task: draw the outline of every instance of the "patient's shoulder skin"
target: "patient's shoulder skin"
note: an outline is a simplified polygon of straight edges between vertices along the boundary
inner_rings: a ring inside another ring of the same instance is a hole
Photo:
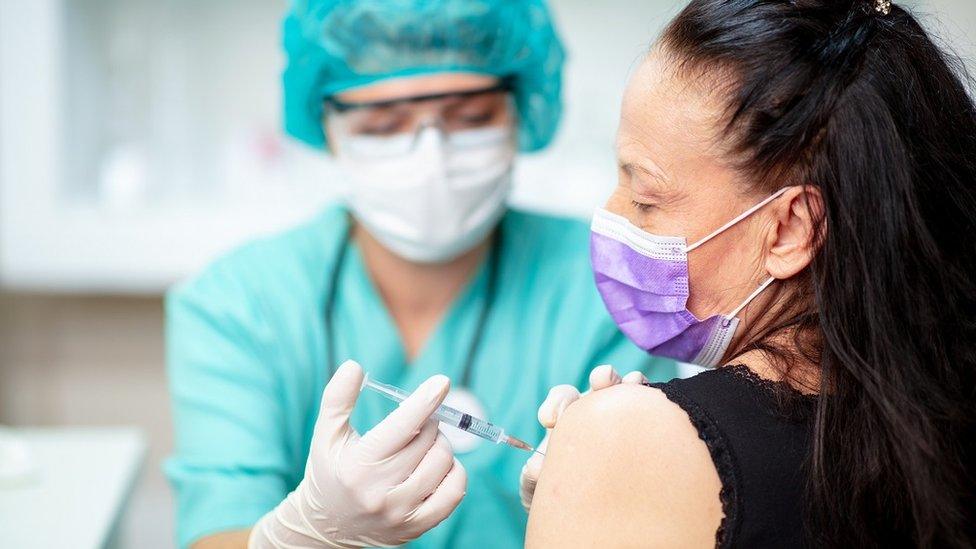
[[[661,391],[645,386],[623,384],[595,392],[571,405],[560,418],[553,433],[531,508],[526,541],[526,547],[715,547],[716,532],[723,516],[719,493],[722,486],[707,448],[683,410],[669,400]]]

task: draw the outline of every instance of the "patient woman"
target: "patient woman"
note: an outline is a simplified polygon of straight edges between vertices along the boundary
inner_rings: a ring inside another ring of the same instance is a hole
[[[527,547],[974,547],[976,496],[973,470],[976,409],[976,108],[950,62],[911,15],[895,4],[865,0],[695,0],[673,21],[633,75],[624,97],[618,138],[619,186],[592,224],[592,258],[598,286],[619,327],[646,351],[717,368],[665,384],[614,384],[621,378],[603,369],[604,388],[576,401],[558,418],[532,504]],[[556,394],[539,413],[548,424],[573,396]]]

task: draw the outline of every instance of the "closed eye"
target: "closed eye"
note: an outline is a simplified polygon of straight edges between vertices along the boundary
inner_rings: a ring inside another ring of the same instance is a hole
[[[640,211],[645,212],[649,211],[655,208],[655,205],[643,203],[635,201],[631,201],[632,205]]]

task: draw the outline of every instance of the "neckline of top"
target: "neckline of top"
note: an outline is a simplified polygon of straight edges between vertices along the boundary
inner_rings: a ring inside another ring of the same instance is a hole
[[[711,371],[715,373],[724,373],[746,381],[751,384],[770,393],[778,395],[786,395],[793,398],[798,398],[803,401],[816,402],[820,394],[812,394],[804,393],[800,391],[787,382],[782,380],[774,380],[762,377],[744,364],[738,363],[723,366]]]

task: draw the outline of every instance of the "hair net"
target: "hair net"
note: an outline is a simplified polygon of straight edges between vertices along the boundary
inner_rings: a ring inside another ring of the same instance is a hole
[[[314,147],[324,147],[323,114],[324,98],[344,90],[392,77],[441,72],[472,72],[512,79],[512,91],[519,116],[519,143],[522,151],[540,150],[552,140],[561,112],[561,74],[564,52],[543,0],[294,0],[284,21],[283,30],[287,64],[283,76],[285,129],[289,134]]]

